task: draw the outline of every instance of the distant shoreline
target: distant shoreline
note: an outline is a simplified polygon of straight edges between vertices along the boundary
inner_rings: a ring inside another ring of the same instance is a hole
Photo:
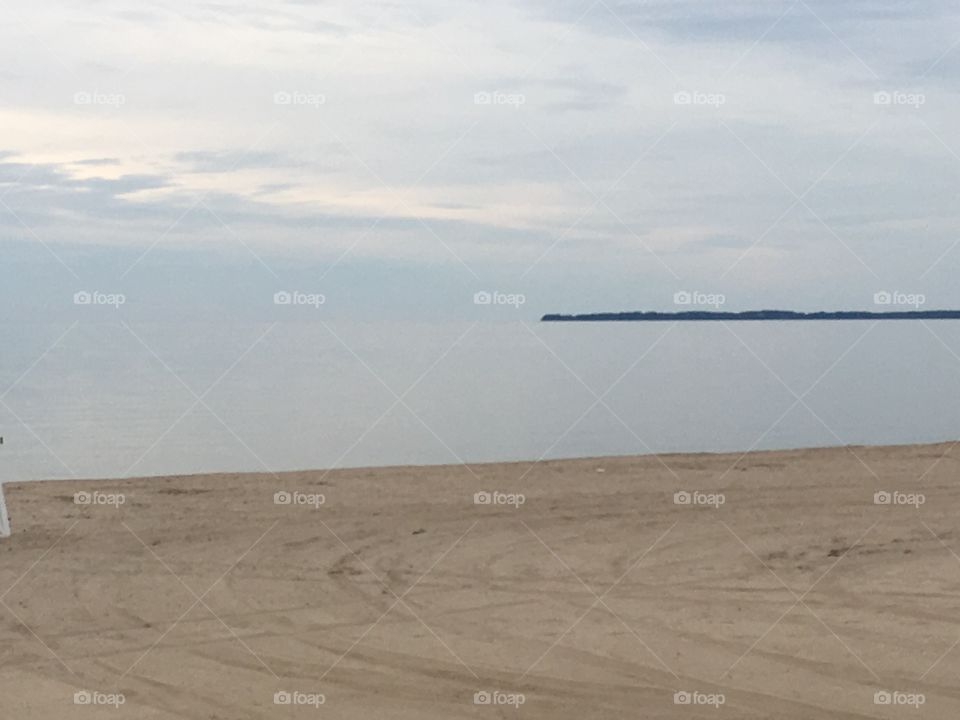
[[[739,312],[699,311],[662,312],[650,311],[638,311],[573,314],[546,314],[541,318],[541,322],[588,322],[633,321],[647,322],[664,321],[783,321],[868,320],[960,320],[960,310],[930,310],[878,312],[860,311],[843,311],[801,312],[777,310],[759,310]]]

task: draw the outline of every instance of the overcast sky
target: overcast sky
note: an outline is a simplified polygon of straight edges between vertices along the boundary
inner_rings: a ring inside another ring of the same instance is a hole
[[[0,241],[5,248],[0,280],[7,294],[4,313],[57,307],[51,296],[84,289],[141,294],[152,308],[244,290],[248,312],[274,288],[326,292],[330,313],[406,311],[471,314],[473,292],[490,289],[527,295],[526,312],[669,308],[677,290],[724,293],[730,310],[750,307],[869,308],[877,291],[924,292],[929,307],[960,306],[958,227],[960,176],[960,6],[945,1],[809,0],[707,0],[462,2],[458,0],[335,3],[97,2],[87,0],[8,5],[0,34]]]

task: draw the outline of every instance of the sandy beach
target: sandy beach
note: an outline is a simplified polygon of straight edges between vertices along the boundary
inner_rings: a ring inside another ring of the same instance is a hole
[[[947,445],[839,448],[728,455],[670,455],[457,466],[417,467],[6,484],[13,535],[0,544],[0,717],[24,720],[61,718],[244,719],[275,717],[382,718],[956,718],[960,713],[958,470],[959,451]]]

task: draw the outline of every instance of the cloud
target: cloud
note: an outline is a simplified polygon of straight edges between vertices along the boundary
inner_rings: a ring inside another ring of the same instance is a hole
[[[558,2],[538,2],[536,8],[543,17],[560,18],[567,22],[579,20],[584,27],[607,34],[621,35],[625,33],[649,34],[651,30],[665,33],[674,40],[699,42],[708,41],[752,43],[759,40],[776,25],[777,32],[773,37],[780,40],[822,42],[825,38],[824,22],[835,30],[856,30],[859,25],[882,23],[896,24],[912,20],[929,21],[955,14],[956,7],[947,0],[932,0],[922,3],[915,2],[893,3],[880,0],[806,0],[798,3],[794,0],[732,0],[722,3],[705,0],[619,0],[585,14],[582,4],[569,0]]]
[[[232,151],[188,151],[175,154],[174,160],[185,165],[185,172],[210,173],[217,173],[253,169],[293,167],[302,166],[305,162],[286,153],[271,151]]]
[[[9,47],[20,82],[0,81],[10,93],[0,119],[7,131],[0,157],[0,192],[24,223],[63,240],[146,246],[175,223],[164,243],[247,242],[279,254],[310,249],[326,259],[344,252],[385,261],[401,256],[430,273],[466,274],[462,260],[508,274],[592,275],[584,284],[629,286],[638,277],[673,281],[651,250],[682,273],[709,279],[754,244],[734,280],[749,287],[785,277],[791,282],[813,281],[829,256],[832,274],[871,278],[844,243],[880,272],[903,273],[945,252],[959,219],[951,188],[960,165],[944,145],[960,153],[956,126],[960,48],[954,46],[957,9],[945,1],[891,3],[878,0],[655,0],[587,5],[569,0],[481,4],[459,0],[364,4],[172,2],[162,10],[133,12],[117,1],[99,4],[95,21],[77,4],[56,15],[26,7],[22,19],[40,43],[8,27],[0,28],[0,47]],[[920,89],[928,95],[923,107],[877,106],[874,91]],[[77,91],[124,94],[123,106],[74,103]],[[724,94],[723,105],[676,102],[680,91]],[[326,102],[276,103],[279,91],[322,94]],[[476,93],[522,94],[523,104],[476,103]],[[7,233],[28,234],[8,213],[0,212]],[[68,74],[42,48],[55,46]],[[917,248],[905,258],[901,248],[913,240]]]
[[[71,164],[86,166],[95,166],[99,167],[104,166],[113,166],[121,164],[119,158],[87,158],[89,159],[76,160]]]
[[[531,84],[535,88],[541,88],[551,95],[556,93],[559,97],[549,99],[543,105],[545,109],[552,111],[598,111],[624,105],[629,93],[629,88],[626,84],[608,82],[601,79],[581,76],[576,67],[564,68],[569,73],[566,77],[545,78]]]

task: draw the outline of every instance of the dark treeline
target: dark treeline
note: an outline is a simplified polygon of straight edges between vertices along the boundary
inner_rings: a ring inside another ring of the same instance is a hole
[[[960,319],[960,310],[930,310],[877,312],[861,311],[843,311],[801,312],[778,310],[759,310],[739,312],[699,311],[665,312],[639,311],[597,313],[567,315],[561,314],[547,314],[542,317],[542,322],[629,321],[779,321],[802,320],[877,320]]]

